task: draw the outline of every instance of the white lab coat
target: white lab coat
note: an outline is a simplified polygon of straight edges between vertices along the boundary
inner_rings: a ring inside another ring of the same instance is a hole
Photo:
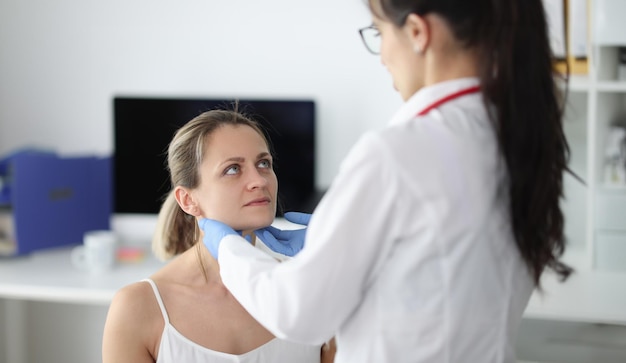
[[[335,362],[382,363],[421,362],[436,363],[465,362],[489,363],[514,362],[516,331],[534,285],[514,241],[509,220],[507,172],[499,150],[493,127],[487,116],[480,93],[466,95],[446,103],[421,117],[416,114],[447,94],[479,84],[477,79],[469,78],[445,82],[422,89],[404,104],[386,128],[364,135],[342,163],[339,173],[315,212],[309,225],[305,247],[295,258],[281,263],[251,246],[238,236],[226,236],[219,247],[220,270],[225,285],[252,315],[278,337],[302,342],[320,343],[336,335],[338,349]]]

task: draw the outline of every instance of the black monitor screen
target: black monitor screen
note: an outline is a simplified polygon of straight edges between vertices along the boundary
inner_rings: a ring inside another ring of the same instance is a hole
[[[194,99],[127,97],[114,97],[114,211],[118,213],[157,214],[164,198],[171,188],[166,162],[167,148],[176,130],[200,113],[213,109],[234,109],[232,99]],[[261,124],[272,144],[274,155],[274,167],[279,183],[279,201],[278,216],[287,211],[312,212],[316,202],[315,179],[315,103],[310,100],[238,100],[238,109]]]

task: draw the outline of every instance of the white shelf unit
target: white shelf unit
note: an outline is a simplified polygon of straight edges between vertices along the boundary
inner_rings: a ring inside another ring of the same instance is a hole
[[[535,291],[527,307],[516,345],[519,362],[548,363],[609,363],[626,362],[626,274],[626,186],[609,186],[604,183],[603,173],[605,145],[609,127],[626,115],[626,82],[617,80],[617,46],[592,45],[594,51],[589,58],[589,75],[574,75],[570,77],[565,113],[564,128],[571,152],[569,166],[574,173],[584,180],[584,185],[568,173],[564,178],[565,198],[562,203],[565,219],[565,231],[568,242],[565,259],[577,271],[563,284],[550,272],[541,277],[545,295]]]
[[[589,74],[585,76],[574,75],[570,79],[564,123],[564,128],[571,150],[570,169],[585,180],[585,186],[570,175],[566,175],[564,180],[565,198],[563,205],[566,221],[566,234],[569,244],[565,259],[574,264],[577,269],[626,272],[626,186],[606,185],[604,179],[604,163],[605,147],[609,128],[614,125],[626,126],[626,81],[617,81],[618,53],[619,45],[599,45],[591,42],[592,51],[589,58]]]

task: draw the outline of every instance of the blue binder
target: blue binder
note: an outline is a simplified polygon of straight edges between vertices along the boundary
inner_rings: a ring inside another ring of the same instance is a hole
[[[3,248],[0,253],[6,255],[21,255],[37,250],[66,245],[81,244],[85,231],[110,228],[110,218],[112,211],[111,157],[82,156],[78,157],[61,157],[52,152],[33,150],[24,150],[9,155],[0,161],[0,211],[12,218],[12,231],[0,231],[4,241],[15,244],[12,249]]]

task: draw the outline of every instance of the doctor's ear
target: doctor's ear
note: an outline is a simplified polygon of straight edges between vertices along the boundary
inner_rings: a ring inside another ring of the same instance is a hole
[[[406,33],[415,53],[419,54],[423,54],[429,45],[430,43],[431,32],[430,25],[426,17],[411,13],[407,18],[403,27],[403,28]]]
[[[174,191],[174,196],[181,209],[188,214],[196,217],[201,215],[201,211],[200,208],[192,194],[190,190],[186,188],[178,186]]]

